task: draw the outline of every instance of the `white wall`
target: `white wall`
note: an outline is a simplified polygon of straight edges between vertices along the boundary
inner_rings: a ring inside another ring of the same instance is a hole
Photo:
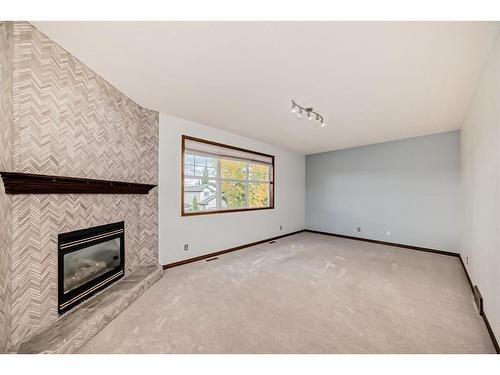
[[[429,136],[419,137],[306,156],[306,228],[310,229],[455,252],[459,252],[459,197],[460,175],[459,157],[460,153],[460,132],[454,131]],[[361,227],[361,232],[356,231],[357,226]]]
[[[463,193],[464,208],[462,234],[462,255],[468,258],[469,262],[466,266],[473,283],[478,285],[484,299],[484,309],[496,337],[500,340],[500,168],[500,41],[497,37],[488,61],[484,69],[462,129],[462,147],[461,158]]]
[[[160,114],[159,171],[159,239],[160,263],[165,264],[256,241],[304,229],[305,205],[305,157],[278,147],[196,123],[163,114]],[[180,211],[181,187],[181,159],[181,134],[188,135],[275,155],[275,209],[269,210],[225,213],[197,216],[181,217]],[[184,251],[185,243],[189,243],[189,251]],[[284,229],[280,232],[280,224]]]

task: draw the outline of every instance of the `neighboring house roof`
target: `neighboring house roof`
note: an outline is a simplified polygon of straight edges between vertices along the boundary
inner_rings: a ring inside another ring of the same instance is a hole
[[[201,192],[207,189],[209,189],[213,191],[215,191],[215,187],[211,184],[204,184],[200,185],[190,186],[185,186],[184,188],[186,192]]]
[[[199,202],[199,205],[208,205],[210,201],[212,201],[216,196],[214,195],[212,195],[208,197]]]

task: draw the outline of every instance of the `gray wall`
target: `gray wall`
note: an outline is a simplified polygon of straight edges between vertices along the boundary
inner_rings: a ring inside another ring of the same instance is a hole
[[[306,228],[316,230],[457,252],[459,251],[459,236],[460,132],[454,131],[445,133],[311,155],[306,157]],[[357,226],[361,227],[361,232],[356,232]]]

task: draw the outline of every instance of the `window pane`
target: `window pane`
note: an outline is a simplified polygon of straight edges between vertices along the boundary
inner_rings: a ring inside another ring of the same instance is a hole
[[[222,159],[220,160],[221,170],[221,177],[225,179],[242,180],[246,180],[246,167],[247,163],[240,161],[230,160],[226,160]]]
[[[269,181],[270,172],[270,168],[268,165],[256,164],[249,164],[249,178],[250,180],[261,181]]]
[[[195,175],[201,177],[203,177],[204,173],[204,170],[207,168],[203,166],[196,165],[195,168]]]
[[[184,178],[184,212],[196,212],[208,210],[216,208],[216,185],[215,180],[209,180],[205,184],[202,179]]]
[[[191,187],[197,185],[201,185],[201,179],[195,178],[186,178],[185,177],[184,182],[185,187]]]
[[[228,146],[218,145],[212,142],[191,139],[183,136],[184,161],[183,202],[183,213],[201,213],[208,210],[216,211],[221,210],[267,208],[272,206],[274,198],[271,191],[273,174],[273,157]]]
[[[195,166],[186,164],[184,170],[185,175],[193,176],[194,174],[194,167]]]
[[[215,178],[216,176],[216,168],[209,168],[211,167],[207,168],[208,170],[208,176],[212,178]]]
[[[265,207],[269,207],[269,199],[270,185],[267,183],[249,183],[249,207],[254,208]]]
[[[203,156],[195,155],[195,162],[196,166],[206,166],[207,161],[207,157]]]
[[[207,157],[207,167],[211,168],[216,169],[217,165],[217,159],[215,158]]]
[[[236,182],[222,181],[222,206],[225,208],[241,208],[246,206],[245,188],[245,184],[241,182]]]

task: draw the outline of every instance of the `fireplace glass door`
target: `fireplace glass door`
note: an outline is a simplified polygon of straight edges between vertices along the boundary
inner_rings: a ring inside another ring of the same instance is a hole
[[[64,294],[79,287],[94,279],[99,277],[120,266],[120,239],[116,238],[105,242],[86,247],[78,251],[71,252],[64,255]]]
[[[120,222],[103,226],[86,229],[59,235],[59,312],[62,313],[123,276],[124,266],[124,223]]]

